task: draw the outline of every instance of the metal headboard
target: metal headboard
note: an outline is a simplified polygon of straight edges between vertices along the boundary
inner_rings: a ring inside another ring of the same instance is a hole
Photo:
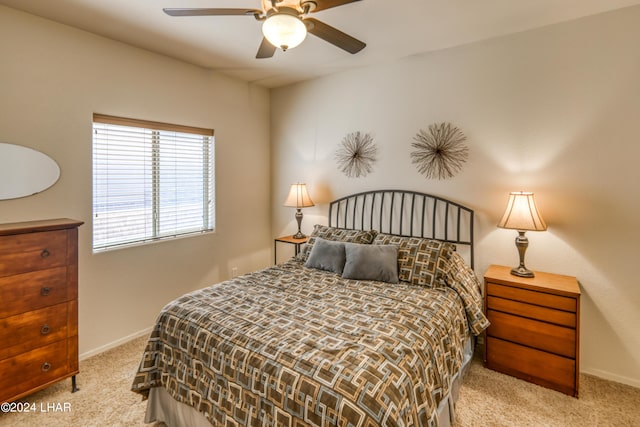
[[[373,229],[383,233],[405,236],[431,238],[462,245],[468,246],[470,266],[474,267],[474,210],[443,198],[427,194],[412,191],[396,190],[375,190],[350,195],[330,202],[329,209],[329,226],[344,228],[364,230]]]

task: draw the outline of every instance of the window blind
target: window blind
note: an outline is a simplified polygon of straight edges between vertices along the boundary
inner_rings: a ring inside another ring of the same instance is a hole
[[[93,251],[97,252],[126,245],[137,244],[215,230],[214,167],[214,138],[212,130],[93,114]]]

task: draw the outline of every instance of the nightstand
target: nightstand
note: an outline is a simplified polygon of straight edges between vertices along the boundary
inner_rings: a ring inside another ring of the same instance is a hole
[[[294,256],[299,254],[301,245],[307,242],[309,238],[308,236],[300,239],[296,239],[291,235],[287,236],[279,237],[274,239],[274,263],[277,263],[277,243],[283,243],[290,244],[294,245]]]
[[[491,265],[484,276],[485,292],[485,312],[491,324],[486,333],[484,362],[486,367],[578,398],[579,358],[580,291],[577,279],[573,277],[540,272],[535,272],[535,278],[523,278],[510,274],[511,267]]]

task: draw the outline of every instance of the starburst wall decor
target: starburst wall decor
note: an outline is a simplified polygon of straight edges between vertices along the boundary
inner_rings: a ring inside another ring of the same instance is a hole
[[[412,145],[416,150],[411,153],[412,163],[416,164],[419,172],[423,174],[429,179],[445,179],[453,177],[456,173],[460,171],[463,165],[467,161],[469,151],[467,146],[464,144],[466,137],[461,130],[449,123],[444,123],[431,124],[426,132],[422,128],[415,137]]]
[[[377,159],[377,147],[374,142],[372,136],[368,133],[354,132],[346,135],[343,139],[340,146],[335,155],[338,164],[338,168],[349,177],[364,177],[373,170],[373,165]]]

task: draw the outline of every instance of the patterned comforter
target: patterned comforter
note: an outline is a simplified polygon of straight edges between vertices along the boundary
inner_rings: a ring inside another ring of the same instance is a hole
[[[479,290],[464,286],[435,288],[368,281],[346,280],[333,273],[304,267],[300,261],[292,260],[284,264],[246,275],[188,294],[170,303],[162,310],[149,340],[131,389],[145,396],[152,387],[163,386],[174,399],[195,408],[216,426],[437,426],[436,409],[441,399],[449,392],[453,376],[461,367],[464,342],[472,330],[483,330],[470,324],[484,318],[469,301],[480,301]]]

